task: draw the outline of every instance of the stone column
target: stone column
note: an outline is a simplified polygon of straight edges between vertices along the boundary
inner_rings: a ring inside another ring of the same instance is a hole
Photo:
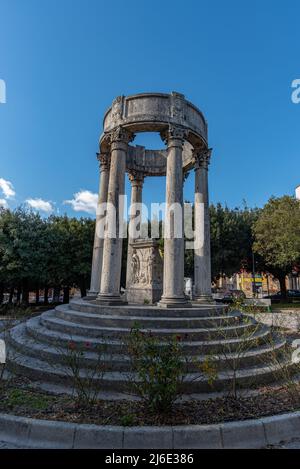
[[[211,264],[210,241],[210,226],[209,205],[208,182],[208,167],[210,160],[211,150],[200,151],[196,150],[194,152],[196,161],[195,168],[195,237],[196,247],[194,253],[194,301],[206,303],[212,301],[211,284]]]
[[[167,132],[161,137],[166,141],[168,150],[167,155],[166,188],[166,206],[165,221],[164,244],[164,265],[163,288],[163,294],[158,306],[167,307],[182,307],[190,305],[184,293],[184,241],[183,218],[183,180],[182,157],[183,147],[186,131],[178,126],[170,125]]]
[[[136,204],[142,204],[142,191],[144,179],[143,173],[136,171],[131,171],[129,174],[129,179],[131,183],[131,199],[130,204],[129,225],[129,229],[132,222],[134,228],[136,224],[136,220],[138,217],[140,221],[139,232],[137,235],[138,238],[142,237],[140,231],[141,229],[141,207]],[[128,239],[127,260],[126,283],[126,288],[130,287],[132,274],[131,270],[132,250],[133,252],[132,244],[131,244],[133,240],[130,236],[130,229],[128,232]]]
[[[103,222],[103,208],[100,209],[101,205],[106,203],[108,194],[109,172],[109,154],[99,154],[98,158],[100,165],[100,178],[98,198],[96,218],[93,252],[92,267],[90,289],[87,296],[87,299],[95,299],[100,290],[101,274],[102,266],[103,250],[103,246],[104,240],[102,236],[99,236],[99,224]]]
[[[121,231],[123,228],[123,206],[125,191],[125,180],[126,156],[128,149],[128,144],[133,138],[133,134],[120,126],[109,133],[111,147],[110,165],[109,188],[108,186],[107,211],[106,220],[108,225],[105,231],[105,235],[103,249],[103,257],[100,292],[96,300],[104,304],[120,304],[124,303],[120,296],[120,284],[123,234]]]

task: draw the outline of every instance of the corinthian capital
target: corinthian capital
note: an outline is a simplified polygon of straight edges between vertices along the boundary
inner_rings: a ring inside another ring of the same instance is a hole
[[[208,169],[209,163],[210,165],[210,161],[212,150],[213,149],[205,149],[197,150],[199,149],[194,149],[193,152],[194,156],[195,166],[197,168],[203,167],[204,169]]]
[[[110,164],[109,153],[97,153],[97,158],[99,162],[100,170],[101,171],[108,171],[109,169]]]
[[[134,139],[134,134],[121,126],[118,126],[110,132],[109,133],[110,143],[116,142],[120,142],[128,144],[128,143]]]
[[[185,139],[186,139],[188,132],[187,130],[182,127],[175,125],[170,124],[168,128],[165,131],[161,132],[161,137],[163,141],[167,144],[173,139],[180,140],[183,145]]]
[[[144,181],[144,174],[140,171],[135,170],[131,170],[128,172],[128,176],[132,186],[136,185],[138,186],[142,186]]]

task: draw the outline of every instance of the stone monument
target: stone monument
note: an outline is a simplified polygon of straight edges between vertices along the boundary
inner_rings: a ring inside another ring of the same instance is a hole
[[[190,307],[191,303],[184,292],[184,236],[176,236],[174,233],[181,222],[183,231],[183,221],[174,219],[171,208],[175,205],[181,207],[183,214],[183,186],[186,174],[194,169],[195,185],[195,209],[196,237],[203,231],[203,235],[194,254],[194,282],[195,302],[211,302],[210,237],[209,227],[208,170],[211,153],[207,143],[207,124],[201,111],[188,101],[180,93],[174,92],[170,94],[150,93],[116,98],[104,118],[104,132],[100,139],[100,175],[99,204],[108,203],[108,208],[106,216],[110,218],[116,210],[117,220],[123,216],[119,201],[124,192],[126,171],[131,183],[131,211],[129,223],[133,222],[140,214],[133,209],[141,204],[144,178],[154,176],[166,176],[166,211],[165,220],[166,230],[170,235],[164,238],[164,258],[163,289],[161,298],[157,297],[160,289],[157,285],[151,287],[154,295],[148,293],[144,298],[151,302],[158,301],[161,307]],[[106,305],[124,304],[125,300],[139,303],[142,298],[132,287],[132,268],[136,266],[132,261],[134,245],[129,235],[128,242],[127,275],[126,289],[130,289],[130,293],[121,299],[120,287],[122,240],[117,231],[115,240],[105,236],[101,240],[97,235],[98,226],[102,218],[97,216],[90,292],[89,298]],[[148,150],[143,147],[130,145],[136,133],[147,131],[159,132],[167,149]],[[140,268],[145,268],[143,282],[147,275],[146,262]],[[140,256],[135,248],[134,260]],[[138,281],[140,288],[142,280]]]
[[[274,336],[270,328],[242,315],[237,311],[228,312],[225,305],[215,304],[211,301],[210,247],[208,183],[208,167],[211,153],[207,140],[207,124],[200,110],[178,93],[147,93],[116,98],[104,117],[104,132],[100,138],[100,183],[90,291],[87,299],[75,298],[67,305],[61,305],[19,324],[10,330],[8,340],[9,353],[7,363],[11,372],[27,377],[35,386],[55,392],[73,392],[73,383],[65,362],[70,342],[80,350],[86,350],[80,366],[80,376],[87,380],[98,359],[96,351],[103,346],[109,351],[102,356],[106,372],[93,375],[93,385],[103,399],[130,398],[131,384],[139,379],[132,369],[125,339],[137,322],[142,331],[150,331],[161,343],[167,338],[180,337],[187,370],[182,390],[187,396],[228,389],[234,379],[238,386],[247,386],[249,381],[258,385],[274,381],[274,373],[281,369],[281,363],[274,363],[274,352],[280,354],[285,347],[285,340]],[[120,291],[123,223],[118,223],[112,237],[110,219],[122,220],[122,196],[124,192],[126,171],[131,182],[131,200],[130,225],[139,223],[144,177],[166,176],[166,204],[163,261],[157,240],[143,239],[141,231],[134,239],[129,229],[126,289],[125,296]],[[187,171],[194,171],[195,185],[195,223],[196,241],[194,253],[194,297],[192,301],[184,294],[184,238],[177,235],[176,229],[181,225],[180,217],[175,224],[173,205],[183,207],[183,185]],[[130,145],[136,132],[159,131],[167,148],[152,150]],[[212,388],[210,377],[199,371],[208,356],[218,371]],[[246,339],[247,348],[241,359],[240,350]],[[104,224],[104,237],[99,235]],[[225,347],[227,359],[221,354]],[[268,341],[272,336],[272,346]]]

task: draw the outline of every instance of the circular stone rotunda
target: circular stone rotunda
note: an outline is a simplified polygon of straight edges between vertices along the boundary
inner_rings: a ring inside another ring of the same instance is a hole
[[[27,377],[34,386],[54,392],[72,392],[72,382],[66,362],[66,354],[71,343],[86,350],[81,359],[80,376],[88,378],[98,361],[97,347],[104,346],[105,373],[93,376],[94,384],[100,391],[99,397],[110,399],[130,398],[131,381],[139,378],[131,370],[131,363],[124,344],[132,328],[137,326],[144,331],[150,331],[163,345],[164,339],[179,336],[188,371],[183,384],[184,394],[199,397],[213,390],[222,391],[230,384],[235,373],[238,386],[247,387],[255,381],[256,386],[274,381],[274,374],[284,358],[285,341],[273,335],[269,328],[238,312],[228,312],[226,306],[213,303],[211,290],[209,208],[208,195],[208,169],[211,153],[208,145],[206,120],[200,110],[178,93],[148,93],[116,98],[104,116],[104,130],[99,142],[100,182],[98,205],[108,203],[104,215],[97,211],[90,291],[85,299],[75,298],[67,305],[62,305],[18,325],[11,330],[8,340],[9,351],[8,366],[13,373]],[[126,171],[131,183],[131,201],[130,222],[140,214],[133,210],[141,201],[144,177],[166,176],[166,204],[165,225],[169,225],[168,235],[164,240],[164,251],[162,256],[156,239],[128,238],[128,256],[125,294],[120,292],[121,261],[123,240],[117,227],[116,237],[98,235],[98,225],[115,213],[117,220],[123,218],[120,196],[124,195]],[[184,237],[175,237],[174,218],[167,208],[174,204],[183,205],[183,186],[186,174],[192,171],[195,179],[195,236],[202,234],[202,242],[196,244],[194,251],[194,284],[192,300],[184,294]],[[143,147],[130,145],[137,132],[160,132],[167,148],[149,151]],[[218,370],[211,387],[211,376],[202,371],[209,356],[209,364]],[[274,354],[279,357],[274,362]]]

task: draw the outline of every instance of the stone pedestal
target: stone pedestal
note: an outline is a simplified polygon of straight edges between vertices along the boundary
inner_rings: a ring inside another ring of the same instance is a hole
[[[153,304],[160,300],[162,294],[163,276],[163,262],[159,250],[158,241],[151,239],[138,239],[131,243],[130,276],[128,279],[129,286],[126,290],[126,298],[128,303],[147,304]]]

